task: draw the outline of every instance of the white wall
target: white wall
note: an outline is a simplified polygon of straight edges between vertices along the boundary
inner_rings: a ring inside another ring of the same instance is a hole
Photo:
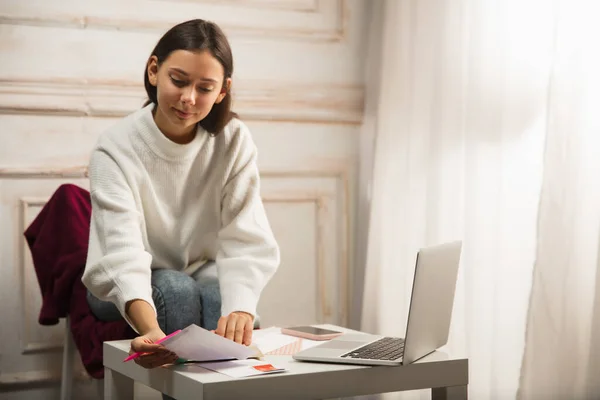
[[[0,0],[0,200],[0,314],[0,397],[13,399],[57,396],[63,326],[41,327],[37,322],[41,301],[36,277],[22,233],[58,185],[68,181],[87,188],[85,173],[89,152],[100,133],[117,119],[140,107],[144,99],[142,76],[147,57],[161,34],[174,24],[194,17],[217,21],[229,35],[235,56],[234,107],[251,129],[258,147],[264,199],[270,220],[282,249],[282,268],[265,291],[259,309],[264,326],[319,322],[347,323],[352,284],[352,233],[359,129],[363,114],[363,79],[367,2],[362,0],[110,0]],[[38,387],[35,391],[19,391]]]

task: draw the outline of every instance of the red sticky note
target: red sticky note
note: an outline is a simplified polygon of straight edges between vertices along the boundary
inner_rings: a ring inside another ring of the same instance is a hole
[[[279,369],[270,364],[262,364],[264,365],[254,366],[253,368],[261,372],[268,372],[277,370]]]

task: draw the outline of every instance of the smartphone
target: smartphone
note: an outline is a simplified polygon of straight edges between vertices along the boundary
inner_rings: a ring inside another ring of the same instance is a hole
[[[297,326],[295,327],[281,328],[281,333],[283,334],[319,341],[332,339],[343,334],[343,332],[336,331],[310,326]]]

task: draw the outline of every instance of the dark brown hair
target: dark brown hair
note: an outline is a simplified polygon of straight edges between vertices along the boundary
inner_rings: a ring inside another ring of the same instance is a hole
[[[207,50],[219,61],[224,70],[223,85],[227,78],[231,78],[233,73],[233,58],[231,49],[225,34],[215,23],[199,19],[195,19],[178,24],[165,33],[159,41],[149,57],[156,56],[158,60],[158,67],[174,51],[178,50],[199,51]],[[219,134],[233,117],[238,117],[235,113],[231,111],[231,94],[228,89],[227,94],[220,103],[214,104],[209,114],[198,123],[207,131],[213,135]],[[144,83],[148,99],[145,106],[151,103],[157,104],[157,88],[150,84],[146,65],[144,76]]]

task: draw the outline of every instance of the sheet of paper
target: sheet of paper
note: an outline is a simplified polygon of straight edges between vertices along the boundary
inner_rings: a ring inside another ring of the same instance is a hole
[[[241,360],[207,363],[200,363],[195,365],[236,378],[284,372],[285,368],[280,367],[264,361],[251,359],[249,360]]]
[[[242,360],[256,355],[256,349],[236,343],[232,341],[193,324],[184,329],[176,335],[162,342],[164,346],[175,353],[181,358],[189,360],[200,361],[231,359],[233,358]]]
[[[325,341],[317,341],[305,339],[303,339],[301,345],[301,350],[306,350],[306,349],[314,347],[321,344],[325,343]]]
[[[253,332],[253,344],[260,349],[263,354],[268,355],[292,355],[300,351],[323,343],[323,341],[317,341],[305,339],[283,334],[281,332],[281,328],[277,327],[271,327],[269,328],[257,330]]]
[[[259,348],[263,354],[267,354],[277,349],[281,348],[297,341],[299,338],[287,335],[281,334],[281,328],[277,327],[270,327],[270,328],[255,330],[252,337],[252,344]]]

